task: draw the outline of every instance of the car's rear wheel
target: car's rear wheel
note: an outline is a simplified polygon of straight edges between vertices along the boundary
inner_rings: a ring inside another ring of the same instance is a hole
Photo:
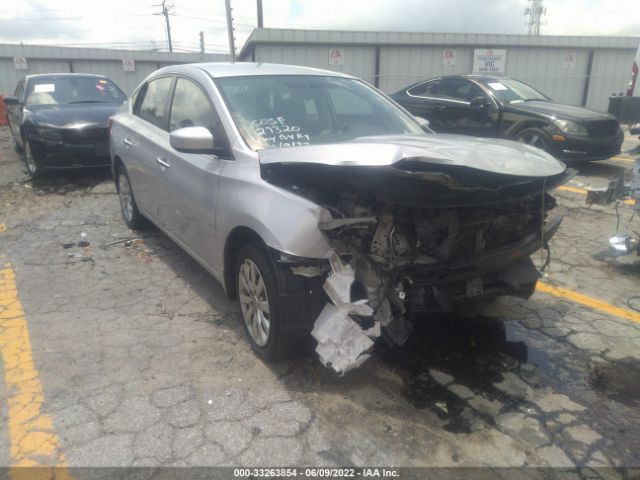
[[[42,175],[42,169],[37,160],[34,156],[30,143],[27,138],[24,142],[24,146],[23,157],[27,168],[27,172],[30,178],[34,179]]]
[[[253,349],[260,357],[267,361],[274,361],[280,357],[279,352],[286,350],[285,345],[288,339],[281,331],[282,321],[278,293],[278,288],[271,263],[263,247],[256,243],[248,243],[243,246],[238,253],[235,271],[237,294],[243,320],[244,328]]]
[[[519,142],[527,144],[538,148],[547,152],[550,152],[551,148],[550,147],[551,143],[550,143],[548,135],[542,130],[537,128],[526,128],[516,134],[515,140]]]
[[[122,215],[127,226],[132,229],[142,229],[148,225],[146,218],[142,215],[138,209],[128,175],[125,166],[121,166],[117,169],[116,176],[116,182],[120,203]]]

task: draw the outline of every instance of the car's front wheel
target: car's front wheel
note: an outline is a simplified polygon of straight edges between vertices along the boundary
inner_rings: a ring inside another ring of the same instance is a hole
[[[241,248],[238,254],[236,265],[236,281],[237,295],[242,315],[244,328],[254,351],[262,358],[267,361],[277,360],[282,349],[282,343],[286,342],[286,336],[282,336],[281,327],[281,315],[278,297],[278,288],[270,261],[263,247],[256,243],[248,243]]]
[[[42,169],[38,161],[35,157],[32,150],[31,145],[28,139],[25,139],[24,143],[23,156],[27,168],[27,172],[30,178],[34,179],[42,175]]]
[[[547,152],[550,152],[551,148],[551,143],[547,134],[542,130],[538,128],[526,128],[515,135],[515,140],[538,148]]]
[[[140,229],[146,227],[148,224],[146,219],[140,212],[137,206],[126,169],[124,166],[120,166],[117,170],[116,175],[116,182],[120,203],[122,215],[127,226],[132,229]]]

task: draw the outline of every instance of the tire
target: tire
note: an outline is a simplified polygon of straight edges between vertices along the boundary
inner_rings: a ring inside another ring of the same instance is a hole
[[[271,262],[264,248],[257,243],[246,243],[239,251],[236,262],[234,279],[236,284],[238,301],[241,312],[243,326],[253,350],[259,357],[268,362],[272,362],[287,356],[293,349],[291,343],[298,340],[282,333],[283,322],[278,287]]]
[[[42,168],[38,160],[34,157],[31,146],[30,141],[26,138],[24,142],[23,159],[27,169],[27,173],[31,179],[35,179],[42,176]]]
[[[551,142],[546,132],[538,128],[526,128],[516,134],[514,140],[523,143],[539,148],[547,153],[551,153]]]
[[[138,209],[128,175],[125,167],[121,165],[116,172],[116,186],[120,202],[122,217],[126,224],[130,229],[137,230],[148,227],[148,220],[142,215]]]

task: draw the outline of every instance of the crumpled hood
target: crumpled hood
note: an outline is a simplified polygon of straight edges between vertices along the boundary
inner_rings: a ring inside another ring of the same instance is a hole
[[[529,177],[547,177],[565,172],[566,166],[542,150],[514,141],[443,134],[427,134],[423,135],[409,135],[362,137],[345,143],[313,145],[296,147],[264,149],[258,153],[261,164],[293,163],[297,164],[306,163],[339,166],[367,166],[376,167],[392,165],[402,160],[420,161],[429,164],[459,166],[506,175]]]

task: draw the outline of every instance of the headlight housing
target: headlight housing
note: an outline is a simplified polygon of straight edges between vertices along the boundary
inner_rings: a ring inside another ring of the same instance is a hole
[[[558,128],[564,133],[569,135],[588,136],[588,132],[586,127],[566,119],[559,119],[555,118],[557,119],[553,119],[553,122],[557,128]]]

